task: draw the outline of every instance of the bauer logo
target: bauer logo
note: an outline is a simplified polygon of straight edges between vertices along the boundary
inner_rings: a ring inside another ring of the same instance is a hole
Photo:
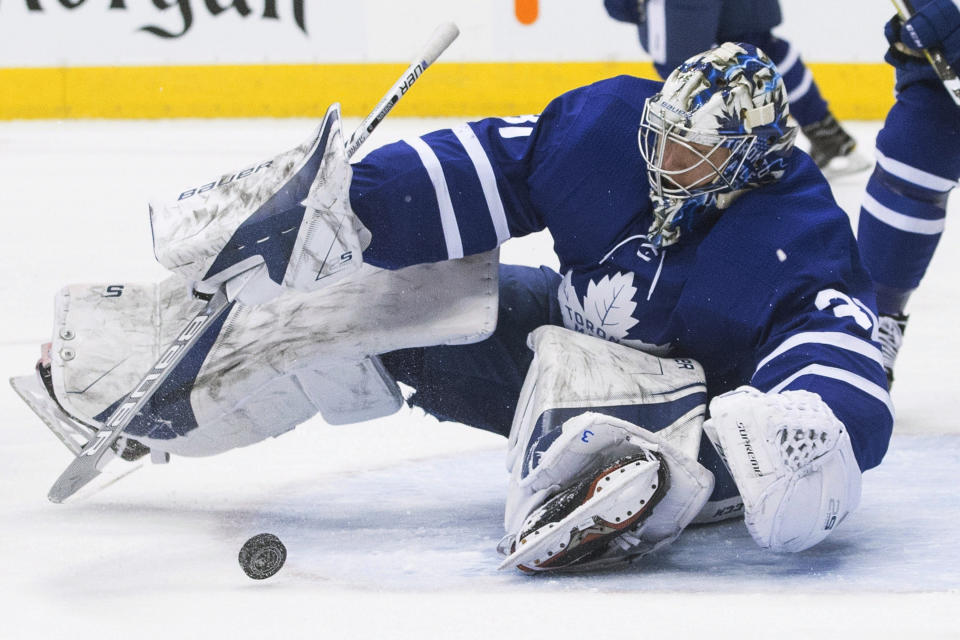
[[[195,195],[203,193],[226,185],[234,181],[243,179],[258,172],[262,169],[272,166],[272,160],[261,163],[262,164],[245,169],[235,174],[225,175],[219,179],[191,189],[182,192],[176,200],[180,201],[187,199]]]
[[[681,108],[665,100],[661,100],[659,103],[663,110],[665,110],[680,116],[681,117],[688,120],[692,117],[692,113]]]
[[[95,456],[103,446],[110,438],[113,432],[111,430],[101,429],[95,434],[95,439],[92,443],[92,447],[89,443],[86,448],[82,451],[81,455],[86,456]]]
[[[401,95],[405,94],[419,77],[427,66],[426,62],[422,61],[414,67],[413,71],[406,76],[400,86]]]

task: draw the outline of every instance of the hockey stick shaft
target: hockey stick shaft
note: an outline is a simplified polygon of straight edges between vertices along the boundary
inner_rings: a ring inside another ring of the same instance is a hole
[[[113,448],[133,419],[159,388],[170,373],[212,324],[231,307],[231,300],[261,265],[236,276],[224,284],[167,348],[159,360],[110,415],[93,439],[87,443],[53,485],[48,494],[49,501],[60,503],[71,496],[97,476],[113,454]],[[441,54],[459,33],[457,27],[450,22],[438,27],[420,57],[405,72],[351,136],[346,152],[348,159],[365,142],[369,135],[426,68]],[[228,288],[232,295],[227,295]]]
[[[346,145],[346,156],[350,158],[400,99],[412,86],[429,65],[433,64],[440,55],[456,38],[459,34],[459,29],[451,22],[447,22],[437,28],[424,48],[377,104],[373,111],[363,120],[361,124],[351,136]]]
[[[955,70],[948,63],[939,47],[934,47],[927,49],[923,49],[923,53],[955,103],[960,107],[960,81]],[[916,12],[911,0],[891,0],[902,22],[909,20]]]

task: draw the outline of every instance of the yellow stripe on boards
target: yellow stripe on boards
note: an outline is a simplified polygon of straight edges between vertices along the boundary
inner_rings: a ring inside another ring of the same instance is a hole
[[[0,119],[239,117],[321,117],[329,103],[340,101],[345,116],[365,116],[406,66],[402,64],[355,64],[237,65],[46,68],[0,69]],[[652,65],[646,62],[520,63],[437,63],[422,77],[395,110],[397,116],[420,117],[509,115],[539,112],[551,98],[570,89],[621,73],[656,78]],[[893,102],[893,69],[883,64],[820,63],[808,65],[835,115],[841,119],[882,119]]]
[[[841,120],[883,120],[895,100],[894,96],[895,74],[893,67],[883,63],[870,64],[808,63],[823,97],[827,100],[834,115]]]

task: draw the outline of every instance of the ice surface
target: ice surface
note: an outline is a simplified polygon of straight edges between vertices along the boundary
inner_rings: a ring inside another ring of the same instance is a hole
[[[413,410],[386,419],[343,428],[313,421],[276,440],[204,460],[176,458],[167,466],[148,465],[91,497],[61,505],[48,504],[45,495],[70,455],[7,387],[0,395],[0,469],[0,533],[4,560],[0,566],[1,638],[167,637],[523,638],[708,634],[726,637],[901,637],[958,637],[952,614],[960,586],[960,497],[953,478],[960,465],[960,418],[951,403],[956,391],[958,242],[948,230],[923,288],[916,296],[893,396],[899,412],[895,436],[885,463],[865,476],[862,506],[829,540],[803,554],[779,556],[756,549],[741,521],[689,530],[675,545],[627,570],[574,576],[528,576],[496,570],[506,480],[503,439],[459,425],[441,424]],[[0,123],[0,209],[2,213],[0,374],[4,378],[28,373],[51,329],[53,293],[66,282],[159,281],[166,273],[153,261],[145,202],[151,194],[171,194],[299,143],[316,123],[301,120],[255,121],[65,122]],[[265,531],[277,534],[288,546],[288,564],[271,580],[255,583],[244,576],[236,560],[245,539]],[[549,235],[508,242],[502,253],[504,261],[555,265]],[[442,121],[387,120],[371,146],[450,123]],[[836,196],[855,215],[866,174],[835,181]],[[879,125],[853,122],[853,133],[868,150]]]

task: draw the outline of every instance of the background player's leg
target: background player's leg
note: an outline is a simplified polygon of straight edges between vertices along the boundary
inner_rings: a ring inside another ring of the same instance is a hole
[[[789,42],[774,36],[769,31],[749,33],[739,31],[725,34],[724,40],[732,39],[753,44],[763,50],[778,67],[787,89],[791,115],[797,120],[810,143],[809,153],[819,167],[826,170],[834,159],[849,157],[856,147],[856,142],[842,127],[830,111],[827,102],[822,96],[810,70],[804,63],[798,50]],[[840,168],[842,163],[838,159],[831,169],[843,173],[865,169],[869,165],[864,158],[846,167]]]
[[[661,77],[665,78],[681,63],[690,57],[712,47],[716,42],[722,3],[712,0],[691,0],[681,3],[664,0],[646,2],[646,22],[639,25],[641,44],[653,59],[655,68]]]
[[[563,325],[556,299],[560,276],[550,269],[500,265],[498,326],[493,335],[481,342],[469,345],[441,346],[401,350],[381,355],[382,362],[396,379],[417,390],[408,401],[440,419],[460,422],[507,436],[512,422],[518,395],[533,355],[526,343],[527,334],[537,327],[548,324]]]
[[[858,241],[864,263],[876,284],[878,309],[881,315],[881,335],[885,334],[884,349],[885,365],[892,380],[892,368],[906,322],[905,309],[909,296],[919,285],[933,256],[944,227],[948,196],[960,175],[960,120],[957,109],[941,86],[931,83],[916,83],[902,89],[877,138],[877,164],[867,186],[858,222]]]
[[[786,40],[773,36],[769,31],[758,33],[740,33],[739,38],[761,48],[778,67],[787,89],[791,113],[800,125],[804,127],[820,122],[829,115],[827,102],[822,96],[810,70],[803,62],[799,50]]]

